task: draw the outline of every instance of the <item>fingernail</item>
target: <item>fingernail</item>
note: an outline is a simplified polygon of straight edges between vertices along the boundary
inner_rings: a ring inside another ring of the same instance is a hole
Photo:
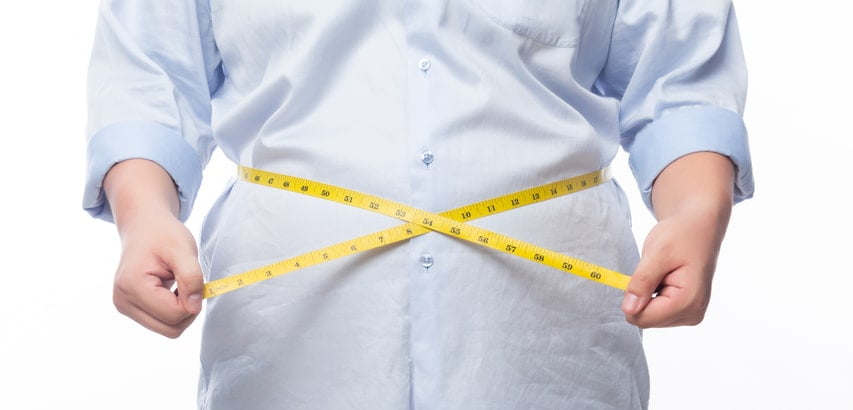
[[[194,293],[188,297],[188,308],[192,313],[197,313],[201,311],[202,298],[200,294]]]
[[[622,310],[627,313],[634,313],[637,309],[639,305],[639,297],[632,293],[626,293],[622,305]]]

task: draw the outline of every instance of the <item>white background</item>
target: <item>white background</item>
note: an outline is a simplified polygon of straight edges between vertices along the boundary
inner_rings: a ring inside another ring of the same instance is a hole
[[[750,133],[757,189],[755,198],[736,207],[718,267],[712,304],[704,323],[697,327],[647,331],[645,339],[652,377],[651,409],[853,409],[853,341],[850,336],[853,289],[850,202],[853,95],[851,58],[853,33],[848,11],[827,0],[766,2],[742,0],[736,3],[750,71],[750,92],[745,116]],[[179,340],[169,340],[146,331],[114,310],[111,300],[112,278],[120,248],[113,226],[90,218],[80,207],[84,166],[85,72],[92,41],[97,5],[95,0],[55,1],[0,2],[0,175],[2,182],[0,217],[0,409],[110,408],[123,409],[194,409],[201,323],[196,323]],[[190,226],[196,233],[204,212],[233,169],[217,155],[210,167]],[[641,204],[621,154],[617,174],[634,202],[636,235],[641,241],[653,221]]]

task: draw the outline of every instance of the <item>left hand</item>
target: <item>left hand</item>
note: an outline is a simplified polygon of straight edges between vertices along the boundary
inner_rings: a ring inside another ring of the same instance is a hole
[[[696,325],[703,320],[710,300],[712,281],[720,248],[728,223],[732,205],[732,189],[733,167],[727,158],[717,154],[704,152],[687,155],[675,161],[663,171],[654,184],[652,200],[659,221],[646,237],[640,261],[627,288],[622,305],[627,321],[642,328]]]
[[[703,212],[686,212],[660,221],[650,232],[643,247],[642,257],[629,284],[622,307],[628,321],[642,328],[693,325],[699,324],[703,319],[710,300],[712,281],[720,244],[717,233],[719,221]]]

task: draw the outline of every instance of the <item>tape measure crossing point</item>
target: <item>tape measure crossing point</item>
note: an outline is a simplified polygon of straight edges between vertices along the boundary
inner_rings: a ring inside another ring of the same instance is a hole
[[[626,289],[630,277],[612,270],[532,244],[468,224],[468,221],[576,192],[599,185],[609,180],[612,176],[609,168],[574,177],[475,203],[440,213],[433,213],[383,198],[311,180],[240,166],[238,172],[240,180],[318,198],[378,213],[408,222],[398,226],[352,239],[268,265],[205,283],[204,298],[211,298],[246,286],[318,264],[416,237],[429,232],[437,232],[482,246],[513,255],[622,290]]]

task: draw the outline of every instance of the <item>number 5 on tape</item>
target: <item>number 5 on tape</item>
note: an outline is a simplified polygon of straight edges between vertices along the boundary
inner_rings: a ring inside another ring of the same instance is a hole
[[[240,166],[239,175],[244,181],[323,199],[378,213],[408,222],[402,225],[349,240],[269,265],[209,282],[205,286],[205,298],[213,297],[258,282],[341,257],[381,247],[433,231],[523,258],[623,290],[627,287],[630,277],[600,266],[494,232],[464,223],[471,220],[569,194],[601,184],[611,178],[609,168],[483,201],[436,214],[383,198],[335,186],[301,178]]]

